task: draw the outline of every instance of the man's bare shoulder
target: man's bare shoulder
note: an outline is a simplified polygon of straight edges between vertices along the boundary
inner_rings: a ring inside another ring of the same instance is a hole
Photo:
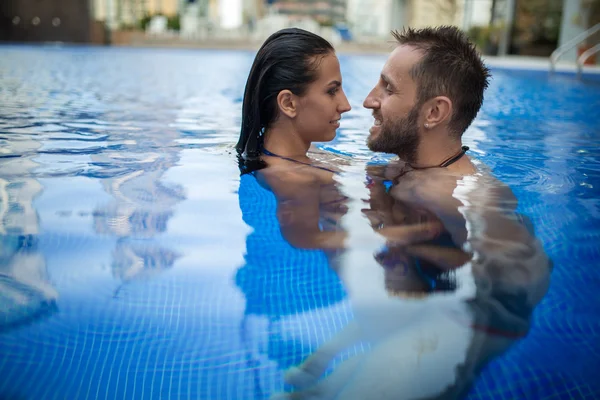
[[[394,186],[390,192],[392,196],[408,201],[433,200],[447,197],[451,197],[458,183],[463,178],[460,176],[429,170],[427,171],[411,171],[394,179]]]
[[[510,187],[489,173],[480,171],[472,174],[459,174],[440,169],[438,170],[414,171],[398,179],[391,193],[393,196],[415,201],[439,201],[450,198],[459,198],[473,204],[484,204],[491,205],[495,204],[506,209],[515,209],[517,205],[517,199]]]

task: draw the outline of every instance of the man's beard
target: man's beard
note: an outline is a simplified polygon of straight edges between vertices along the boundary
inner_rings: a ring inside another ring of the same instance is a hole
[[[411,163],[416,163],[417,151],[420,142],[420,138],[418,128],[418,107],[414,107],[410,112],[407,117],[392,121],[382,123],[379,135],[373,138],[367,139],[367,145],[371,151],[394,154],[404,161]]]

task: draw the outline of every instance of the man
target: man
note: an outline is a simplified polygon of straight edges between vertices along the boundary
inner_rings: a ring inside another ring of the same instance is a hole
[[[531,312],[547,290],[550,264],[541,246],[515,212],[516,201],[509,188],[478,170],[465,153],[461,138],[480,110],[490,74],[471,43],[458,28],[438,27],[392,33],[399,44],[385,63],[379,81],[364,101],[364,106],[372,110],[375,121],[369,135],[368,146],[372,151],[396,154],[400,159],[380,169],[369,168],[370,209],[359,210],[361,201],[349,202],[349,209],[343,220],[348,235],[344,251],[339,255],[338,272],[347,289],[355,317],[353,321],[286,376],[286,380],[300,390],[279,398],[310,399],[450,399],[465,395],[481,368],[491,359],[501,354],[528,331]],[[361,213],[367,215],[372,226],[388,240],[386,251],[377,255],[374,263],[367,230],[358,228]],[[370,352],[358,354],[339,364],[331,375],[319,381],[332,358],[347,348],[362,341],[370,342]],[[417,237],[412,234],[418,226],[439,222],[443,231]],[[340,181],[349,188],[356,187],[355,178],[340,177]]]
[[[435,29],[409,30],[393,34],[398,43],[382,70],[379,81],[364,101],[364,107],[373,110],[374,121],[367,144],[372,151],[396,154],[407,164],[404,172],[434,168],[442,168],[462,174],[474,173],[475,169],[467,157],[463,157],[464,152],[461,140],[462,135],[475,118],[482,104],[484,92],[488,85],[489,73],[475,49],[460,30],[453,27],[443,27]]]
[[[460,30],[454,27],[415,29],[392,33],[398,44],[383,67],[379,81],[364,101],[364,106],[372,110],[375,121],[366,143],[372,151],[396,154],[400,160],[387,166],[382,176],[393,180],[394,184],[390,193],[395,200],[416,204],[426,209],[442,222],[457,247],[473,252],[473,245],[483,245],[482,239],[473,235],[474,229],[485,230],[488,239],[510,242],[529,243],[537,242],[525,224],[515,223],[515,218],[523,222],[523,217],[515,214],[517,202],[511,190],[493,177],[477,169],[466,154],[468,147],[462,145],[462,136],[479,112],[490,75],[474,46]],[[469,214],[478,221],[470,221]],[[537,265],[530,266],[537,270]]]

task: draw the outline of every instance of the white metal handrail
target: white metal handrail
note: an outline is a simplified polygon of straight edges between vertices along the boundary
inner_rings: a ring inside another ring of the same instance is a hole
[[[555,68],[555,64],[562,55],[589,37],[600,31],[600,22],[584,32],[583,32],[575,37],[552,52],[550,59],[550,72],[553,72]]]
[[[599,52],[600,52],[600,44],[597,44],[593,47],[588,49],[584,52],[581,55],[577,60],[577,76],[579,79],[581,78],[583,66],[586,60],[593,55]]]

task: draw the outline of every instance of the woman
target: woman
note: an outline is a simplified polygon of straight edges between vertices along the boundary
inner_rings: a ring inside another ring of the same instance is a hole
[[[238,152],[247,160],[262,158],[266,164],[304,163],[310,165],[312,160],[306,155],[312,142],[330,141],[334,138],[342,114],[351,109],[342,87],[342,79],[338,60],[331,44],[319,36],[297,28],[280,30],[269,37],[258,51],[250,72],[244,93],[242,127],[239,141],[236,147]]]
[[[342,80],[339,63],[331,44],[319,36],[300,29],[292,28],[279,31],[269,37],[258,51],[248,78],[244,95],[241,134],[237,146],[242,174],[253,173],[259,181],[270,188],[278,200],[277,214],[283,234],[290,243],[299,248],[321,248],[338,247],[343,236],[322,232],[320,213],[327,214],[326,220],[335,220],[339,211],[343,212],[344,197],[340,195],[333,181],[335,155],[322,152],[308,152],[313,142],[331,141],[335,137],[341,116],[351,108],[342,88]],[[254,174],[260,168],[261,174]]]
[[[292,319],[308,319],[309,324],[319,325],[309,321],[319,314],[318,309],[333,306],[345,298],[345,292],[335,272],[330,269],[327,254],[320,249],[339,247],[344,233],[336,231],[336,223],[344,209],[345,197],[340,194],[334,181],[336,155],[310,150],[312,142],[331,141],[335,136],[341,115],[351,109],[343,90],[339,63],[332,46],[321,37],[300,29],[284,29],[270,36],[258,51],[248,78],[244,95],[241,133],[237,148],[241,171],[239,198],[243,219],[252,229],[246,240],[245,265],[236,272],[235,282],[247,299],[240,333],[248,351],[248,363],[253,366],[260,363],[264,368],[252,368],[257,374],[275,361],[280,369],[298,363],[310,349],[289,349],[299,343],[310,343],[314,338],[305,336],[309,332],[301,331],[302,340],[291,338],[286,339],[278,332],[291,330],[283,322]],[[262,398],[261,379],[256,377],[257,398]],[[260,346],[266,339],[268,346]]]

